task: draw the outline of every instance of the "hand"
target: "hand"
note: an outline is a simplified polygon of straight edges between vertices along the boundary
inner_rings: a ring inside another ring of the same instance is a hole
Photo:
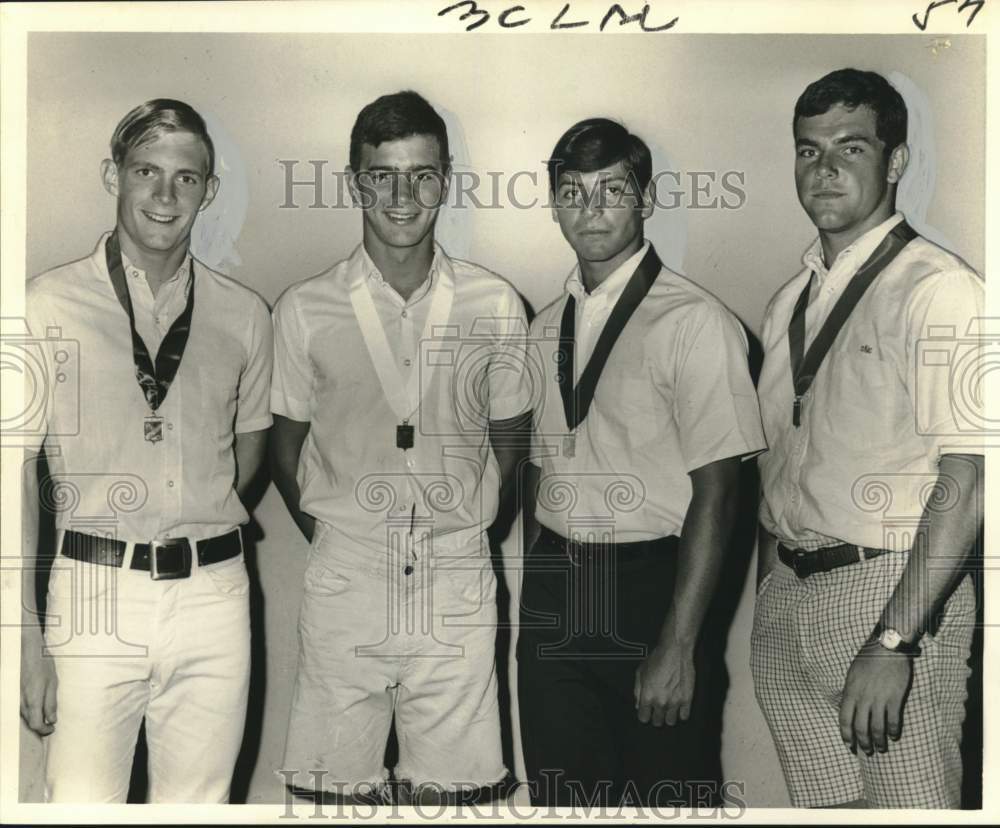
[[[31,730],[41,736],[52,734],[57,718],[56,691],[58,682],[52,657],[43,654],[43,642],[40,630],[36,626],[32,631],[25,630],[22,635],[20,684],[21,690],[21,715]]]
[[[661,644],[654,648],[636,670],[634,687],[635,703],[639,721],[644,724],[651,722],[656,728],[665,724],[672,726],[689,718],[695,683],[696,673],[691,649],[678,646],[665,646]]]
[[[865,644],[854,660],[848,672],[840,706],[839,724],[843,740],[854,752],[856,744],[869,756],[876,750],[883,753],[888,750],[887,738],[897,741],[901,736],[903,708],[912,678],[912,658],[908,655],[890,651],[876,642]]]

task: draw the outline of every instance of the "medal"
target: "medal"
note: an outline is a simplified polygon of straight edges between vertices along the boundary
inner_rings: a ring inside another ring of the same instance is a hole
[[[155,443],[163,439],[162,429],[164,418],[153,414],[145,418],[143,426],[144,439],[148,442]]]
[[[412,448],[414,445],[414,427],[405,421],[401,424],[396,426],[396,444],[397,448],[405,450]]]
[[[154,444],[163,440],[163,418],[155,413],[164,400],[175,377],[189,338],[194,302],[194,273],[192,264],[188,282],[188,295],[185,308],[167,331],[154,360],[136,328],[134,310],[126,282],[117,230],[109,236],[105,246],[106,260],[110,280],[120,304],[128,316],[132,343],[132,354],[136,379],[150,409],[150,414],[144,419],[143,432],[145,441]]]
[[[575,457],[576,435],[575,433],[570,433],[564,436],[563,441],[563,453],[564,457],[569,458]]]

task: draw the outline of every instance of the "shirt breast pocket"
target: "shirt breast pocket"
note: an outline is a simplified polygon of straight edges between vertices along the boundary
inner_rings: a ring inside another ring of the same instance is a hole
[[[904,435],[899,433],[901,422],[905,422],[904,403],[907,396],[892,363],[864,350],[866,345],[849,345],[849,350],[841,351],[834,365],[834,391],[827,412],[827,427],[835,432],[846,433],[853,445],[876,455],[887,450]]]
[[[600,397],[596,439],[607,444],[631,448],[638,448],[654,443],[659,433],[662,421],[666,414],[666,406],[648,378],[620,378]]]

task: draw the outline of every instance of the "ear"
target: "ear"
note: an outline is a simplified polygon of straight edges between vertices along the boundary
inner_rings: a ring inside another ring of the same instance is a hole
[[[220,179],[215,175],[211,175],[206,182],[206,191],[201,204],[199,207],[199,212],[205,210],[213,201],[218,191],[220,184]]]
[[[909,160],[909,152],[908,147],[904,142],[895,148],[890,155],[886,179],[889,184],[897,184],[902,177]]]
[[[442,172],[442,186],[441,195],[439,201],[439,207],[444,205],[447,201],[447,197],[449,192],[452,178],[452,172],[451,159],[449,159],[449,163],[447,169]]]
[[[110,159],[104,159],[101,164],[101,175],[103,186],[108,193],[117,198],[119,194],[118,177],[117,165]]]
[[[652,177],[642,192],[642,209],[641,213],[644,220],[649,218],[652,214],[656,203],[655,194],[655,183]]]
[[[350,165],[344,167],[344,173],[348,183],[348,187],[353,207],[358,207],[362,205],[362,198],[356,178],[356,174]]]

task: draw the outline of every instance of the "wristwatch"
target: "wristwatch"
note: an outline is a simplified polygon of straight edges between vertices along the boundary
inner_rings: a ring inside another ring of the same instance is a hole
[[[906,642],[898,631],[892,628],[884,627],[879,622],[873,630],[866,643],[879,645],[889,651],[915,657],[920,655],[921,649],[916,642]]]

